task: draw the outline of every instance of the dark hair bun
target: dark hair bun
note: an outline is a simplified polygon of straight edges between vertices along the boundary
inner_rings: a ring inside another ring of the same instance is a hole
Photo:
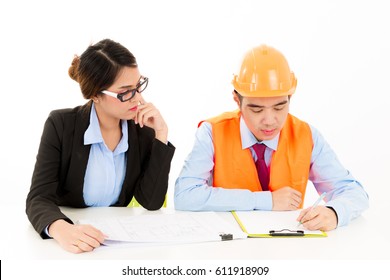
[[[78,82],[78,69],[80,61],[80,57],[76,55],[75,55],[72,62],[70,67],[69,68],[68,73],[71,78],[77,82]]]

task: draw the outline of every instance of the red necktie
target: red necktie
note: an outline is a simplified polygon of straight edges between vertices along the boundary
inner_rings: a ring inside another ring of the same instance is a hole
[[[264,154],[266,147],[264,144],[260,144],[258,143],[252,146],[257,156],[256,166],[258,174],[258,177],[261,184],[262,190],[265,191],[269,190],[268,186],[269,184],[269,175],[268,168],[265,163]]]

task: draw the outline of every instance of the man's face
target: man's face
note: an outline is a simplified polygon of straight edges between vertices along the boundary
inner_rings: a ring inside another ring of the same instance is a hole
[[[241,104],[237,96],[235,95],[234,99],[239,106],[243,117],[248,128],[255,136],[259,140],[271,140],[280,132],[283,127],[289,112],[289,96],[273,97],[243,97]]]

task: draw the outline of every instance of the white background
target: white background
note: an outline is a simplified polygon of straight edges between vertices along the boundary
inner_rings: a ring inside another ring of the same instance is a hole
[[[235,0],[213,1],[146,0],[140,1],[99,0],[91,1],[30,1],[2,1],[0,7],[1,45],[0,59],[1,79],[0,98],[1,145],[0,194],[1,236],[0,258],[6,260],[10,240],[17,242],[18,227],[28,222],[24,212],[25,204],[43,125],[50,111],[57,108],[74,107],[84,103],[77,83],[70,79],[67,73],[74,54],[80,55],[89,45],[105,38],[110,38],[123,44],[136,56],[142,74],[151,79],[143,97],[158,106],[169,126],[169,139],[177,148],[172,164],[168,196],[168,207],[173,207],[173,195],[174,183],[185,158],[191,149],[197,124],[200,120],[235,108],[231,93],[231,79],[243,54],[251,47],[264,43],[274,46],[285,55],[298,80],[298,87],[292,99],[290,112],[318,128],[335,150],[340,160],[365,187],[370,196],[371,212],[388,218],[388,198],[390,194],[388,176],[390,169],[389,128],[390,85],[389,80],[390,50],[389,33],[390,19],[386,1],[373,0],[369,1],[262,1]]]

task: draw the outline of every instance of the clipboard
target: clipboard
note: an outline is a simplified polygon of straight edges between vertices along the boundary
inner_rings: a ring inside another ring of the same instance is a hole
[[[256,210],[254,211],[233,211],[231,212],[240,227],[242,231],[246,233],[248,237],[257,238],[304,238],[327,237],[326,231],[309,231],[301,227],[296,227],[296,217],[298,217],[300,211],[262,211]]]

